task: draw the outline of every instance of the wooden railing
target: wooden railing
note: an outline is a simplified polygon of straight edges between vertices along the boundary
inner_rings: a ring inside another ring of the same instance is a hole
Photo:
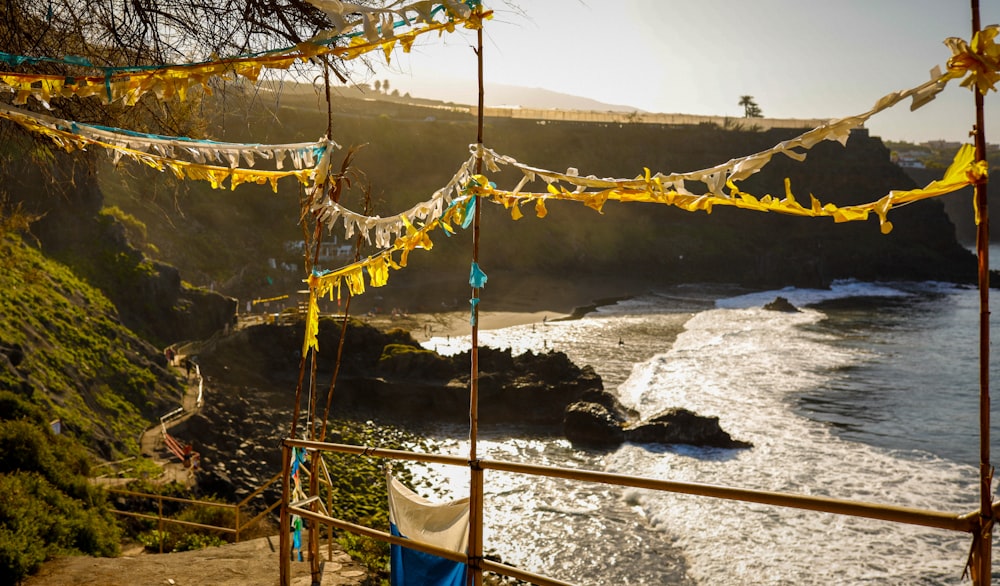
[[[852,516],[974,534],[982,530],[979,510],[960,514],[855,501],[658,479],[601,472],[492,460],[471,461],[464,457],[292,439],[283,441],[284,462],[291,462],[292,448],[302,448],[314,454],[332,452],[458,466],[480,471],[491,470],[629,487],[771,505],[820,512]],[[321,499],[317,493],[293,503],[289,498],[289,482],[285,481],[281,513],[280,586],[290,586],[291,544],[289,538],[290,518],[293,514],[312,521],[309,528],[311,538],[315,536],[319,525],[336,528],[465,564],[481,572],[488,571],[526,581],[539,586],[569,586],[566,582],[481,558],[476,558],[419,541],[397,537],[379,530],[338,519],[317,510]],[[470,524],[483,529],[483,494],[469,500],[480,505],[470,510]],[[319,560],[317,555],[310,555],[314,584],[319,578]]]
[[[159,544],[160,553],[163,553],[163,538],[164,526],[169,524],[195,528],[208,531],[216,531],[233,536],[234,541],[239,542],[246,529],[253,526],[266,516],[279,507],[281,501],[276,501],[268,505],[261,511],[248,520],[244,520],[250,509],[250,503],[282,478],[280,473],[274,475],[253,492],[236,504],[221,503],[140,492],[110,487],[106,488],[108,493],[152,501],[156,502],[156,514],[111,509],[114,514],[155,521],[160,535]],[[234,518],[233,527],[215,526],[170,518],[164,515],[164,502],[174,502],[190,506],[211,507],[233,510]]]

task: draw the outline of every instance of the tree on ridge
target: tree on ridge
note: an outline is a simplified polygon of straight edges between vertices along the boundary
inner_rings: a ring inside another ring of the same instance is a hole
[[[753,96],[749,95],[741,95],[738,105],[744,108],[746,118],[756,118],[763,117],[763,113],[758,105],[755,101]]]

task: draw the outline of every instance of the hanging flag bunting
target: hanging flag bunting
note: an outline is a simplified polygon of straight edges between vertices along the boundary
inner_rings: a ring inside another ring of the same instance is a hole
[[[314,199],[310,209],[313,215],[331,231],[335,229],[338,222],[342,220],[345,240],[352,238],[356,232],[361,234],[365,242],[383,250],[390,248],[399,237],[407,233],[408,224],[412,225],[442,216],[457,198],[467,200],[463,193],[475,164],[474,154],[463,163],[445,186],[439,189],[426,201],[417,204],[406,211],[389,217],[369,216],[354,212],[328,198]],[[450,225],[444,227],[447,232],[454,232]],[[449,213],[456,214],[457,210]]]
[[[598,178],[592,175],[583,178],[575,168],[560,172],[529,166],[480,145],[471,145],[471,157],[459,168],[446,187],[436,191],[430,200],[416,205],[406,212],[385,218],[354,213],[333,202],[316,200],[311,209],[331,231],[342,218],[347,239],[359,230],[368,243],[385,250],[405,228],[404,217],[411,223],[437,214],[452,202],[451,193],[460,193],[473,176],[472,169],[476,157],[481,156],[491,172],[499,172],[501,165],[515,167],[523,173],[520,181],[512,190],[498,190],[483,176],[476,179],[485,183],[469,187],[477,193],[489,193],[493,202],[506,206],[515,220],[524,217],[520,205],[534,199],[536,215],[541,219],[547,215],[546,199],[576,199],[599,212],[607,198],[625,201],[652,201],[674,205],[690,211],[701,210],[709,211],[713,205],[727,205],[751,209],[807,215],[829,215],[840,221],[867,219],[869,213],[889,202],[940,195],[956,190],[986,176],[985,162],[970,162],[943,184],[935,183],[915,192],[885,197],[867,207],[851,206],[840,208],[811,199],[809,209],[797,204],[793,198],[782,200],[769,196],[758,198],[735,188],[735,184],[759,171],[778,154],[800,161],[805,160],[807,150],[824,141],[836,141],[845,146],[852,129],[860,127],[874,115],[910,98],[912,111],[934,99],[950,80],[970,75],[962,85],[974,84],[984,92],[992,79],[985,70],[996,71],[1000,48],[994,41],[999,29],[994,24],[976,35],[971,46],[958,38],[945,41],[953,52],[946,74],[934,67],[929,81],[909,90],[890,93],[880,98],[868,112],[831,121],[791,139],[780,142],[770,149],[701,170],[650,174],[649,170],[637,178]],[[536,178],[548,183],[546,194],[522,194],[524,187]],[[687,188],[688,182],[702,182],[707,189],[699,196]],[[890,224],[880,215],[882,230],[892,229]],[[557,186],[562,183],[574,186],[572,191]],[[955,161],[966,158],[959,152]],[[445,230],[452,233],[451,225],[445,225]],[[982,77],[982,82],[968,80]]]
[[[975,183],[987,176],[988,168],[986,161],[976,161],[973,145],[966,144],[961,147],[943,178],[920,189],[901,191],[894,190],[874,202],[839,207],[831,203],[823,204],[811,194],[809,207],[800,204],[792,193],[789,179],[785,179],[785,197],[780,199],[771,195],[756,197],[740,190],[731,178],[718,193],[693,194],[674,183],[668,183],[659,176],[652,176],[647,168],[643,176],[629,180],[598,180],[591,177],[579,183],[570,175],[532,169],[525,172],[536,175],[549,182],[545,193],[496,190],[481,178],[469,191],[512,209],[532,200],[540,202],[551,199],[577,201],[600,212],[607,201],[658,203],[674,206],[689,211],[704,211],[711,214],[713,206],[722,205],[757,211],[812,217],[831,217],[837,222],[866,220],[872,212],[878,216],[882,233],[889,233],[893,227],[886,217],[893,207],[949,193]],[[559,185],[560,180],[578,187],[571,191]],[[510,157],[495,158],[493,162],[511,162]],[[587,187],[599,186],[600,191],[585,191]]]
[[[273,145],[255,145],[201,141],[179,137],[164,137],[78,123],[24,111],[0,104],[0,118],[11,120],[32,132],[46,136],[66,151],[85,150],[87,146],[99,146],[108,150],[116,164],[123,156],[162,171],[169,169],[180,179],[208,180],[214,188],[220,188],[228,178],[231,190],[244,183],[269,184],[277,192],[277,180],[284,177],[296,177],[303,185],[318,185],[325,179],[328,171],[330,154],[338,145],[325,137],[315,142]],[[257,157],[274,161],[278,170],[273,171],[239,167],[241,160],[252,167]],[[283,170],[286,158],[291,162],[293,169]],[[195,162],[174,158],[182,155],[190,157]],[[223,165],[207,164],[211,161],[217,161]]]
[[[61,119],[0,104],[0,117],[21,124],[30,130],[45,128],[58,132],[60,137],[80,144],[79,148],[86,146],[88,140],[117,147],[159,155],[169,159],[185,156],[200,164],[215,162],[235,168],[243,164],[250,168],[254,167],[258,158],[273,161],[276,169],[281,171],[288,162],[295,169],[314,167],[328,147],[340,148],[338,144],[324,137],[314,142],[267,145],[256,143],[232,143],[183,137],[151,134]]]
[[[812,217],[829,217],[838,222],[867,220],[872,212],[879,218],[881,232],[888,233],[893,227],[887,216],[892,207],[949,193],[975,183],[987,175],[988,167],[985,161],[975,161],[974,147],[965,144],[959,150],[943,178],[917,190],[893,191],[873,202],[839,207],[833,204],[823,204],[811,195],[809,207],[799,204],[792,192],[789,179],[785,181],[786,196],[782,199],[769,195],[759,197],[740,191],[731,180],[725,185],[729,192],[698,195],[677,190],[649,172],[634,180],[600,180],[585,177],[585,185],[597,185],[605,188],[597,192],[578,189],[571,191],[556,185],[559,178],[575,178],[577,174],[535,170],[529,171],[552,181],[544,194],[500,190],[482,175],[473,175],[465,165],[452,182],[464,182],[465,187],[457,186],[455,190],[462,194],[452,200],[442,214],[419,227],[413,221],[417,211],[433,208],[432,202],[442,202],[442,192],[451,189],[437,190],[433,199],[417,206],[388,223],[398,224],[400,232],[389,248],[367,258],[320,275],[314,273],[307,280],[311,293],[339,301],[342,294],[341,286],[346,283],[352,296],[365,293],[365,272],[372,287],[385,286],[391,269],[398,270],[406,266],[409,252],[418,248],[429,250],[433,246],[428,233],[439,227],[450,233],[455,233],[454,225],[462,225],[469,200],[478,195],[512,210],[512,217],[517,220],[519,206],[533,199],[539,218],[546,215],[545,202],[550,199],[580,202],[600,212],[607,201],[656,203],[674,206],[684,210],[710,213],[714,206],[720,205],[758,211]],[[349,217],[353,225],[371,225],[367,222],[384,222],[380,217],[370,217],[350,212],[336,204],[322,204],[326,209],[336,206],[339,217]],[[484,159],[494,169],[499,162],[520,166],[512,158],[492,155]],[[473,268],[469,283],[479,282],[479,273]],[[317,324],[307,323],[307,332],[318,328]],[[401,253],[398,264],[392,257],[397,252]],[[388,224],[383,224],[386,233],[393,231]],[[487,277],[481,273],[482,285]],[[493,153],[483,148],[483,154]]]
[[[483,18],[491,18],[491,13],[472,9],[462,3],[451,1],[429,11],[421,1],[395,11],[414,15],[398,22],[385,21],[376,25],[371,14],[356,23],[367,27],[366,31],[337,36],[332,29],[293,47],[205,62],[167,65],[101,68],[104,73],[98,76],[73,76],[12,72],[0,72],[0,87],[15,93],[14,104],[23,105],[30,96],[48,108],[50,100],[57,97],[96,97],[107,103],[120,101],[126,105],[134,105],[143,95],[152,92],[160,99],[178,98],[183,101],[191,87],[199,86],[211,95],[210,79],[218,77],[229,76],[241,77],[255,83],[264,68],[286,70],[296,63],[304,63],[318,56],[328,55],[350,60],[380,48],[388,59],[397,43],[408,53],[419,34],[453,32],[458,24],[473,29],[481,27]],[[21,59],[8,55],[4,63],[33,64],[31,58]],[[334,42],[350,39],[346,46],[333,46]],[[444,22],[432,19],[438,13],[444,14]],[[397,35],[395,29],[403,27],[411,29]],[[82,61],[72,64],[82,65]]]
[[[322,37],[344,36],[350,31],[360,27],[365,38],[370,41],[392,38],[397,27],[419,23],[434,24],[434,17],[437,12],[445,11],[453,18],[468,19],[473,16],[473,10],[479,8],[480,1],[464,2],[453,0],[447,0],[436,4],[425,0],[410,3],[392,2],[385,6],[368,6],[337,0],[306,0],[311,4],[325,13],[334,26],[323,33]]]
[[[419,227],[411,223],[404,216],[399,220],[406,228],[406,232],[397,237],[391,248],[336,270],[320,272],[314,271],[306,280],[310,293],[310,310],[307,315],[303,350],[317,347],[316,337],[319,316],[318,305],[314,312],[312,303],[322,297],[340,301],[342,294],[342,286],[346,284],[351,295],[357,296],[365,293],[365,273],[367,272],[370,286],[375,287],[384,286],[388,281],[390,269],[399,270],[407,265],[409,251],[419,248],[429,250],[433,245],[428,233],[439,227],[449,232],[454,232],[452,225],[459,219],[465,203],[471,196],[465,195],[458,198],[449,205],[440,216]],[[398,264],[393,257],[395,252],[401,252]],[[485,285],[485,273],[481,279]]]

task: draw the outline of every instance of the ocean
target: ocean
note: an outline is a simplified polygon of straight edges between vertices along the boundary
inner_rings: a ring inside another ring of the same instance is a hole
[[[627,444],[610,451],[581,450],[562,439],[511,433],[481,435],[479,457],[756,489],[815,495],[961,513],[978,508],[978,290],[944,283],[867,283],[844,281],[827,290],[790,289],[738,295],[724,289],[690,286],[652,292],[604,307],[578,320],[545,322],[480,332],[480,344],[519,351],[560,350],[580,365],[589,364],[602,376],[606,388],[647,417],[671,406],[715,417],[734,438],[753,442],[753,448],[742,450]],[[516,566],[578,584],[960,584],[971,538],[965,534],[871,520],[674,494],[486,471],[486,550]],[[467,469],[428,467],[425,475],[448,495],[459,497],[468,493]],[[436,438],[443,451],[468,454],[466,437],[450,429]],[[469,337],[429,339],[424,345],[446,354],[468,349]],[[801,311],[792,313],[763,310],[763,304],[783,295]]]

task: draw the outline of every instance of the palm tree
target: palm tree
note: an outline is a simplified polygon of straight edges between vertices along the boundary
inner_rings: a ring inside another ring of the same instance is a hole
[[[754,100],[753,96],[749,95],[742,95],[738,104],[744,108],[746,118],[762,117],[763,115],[761,110]]]

